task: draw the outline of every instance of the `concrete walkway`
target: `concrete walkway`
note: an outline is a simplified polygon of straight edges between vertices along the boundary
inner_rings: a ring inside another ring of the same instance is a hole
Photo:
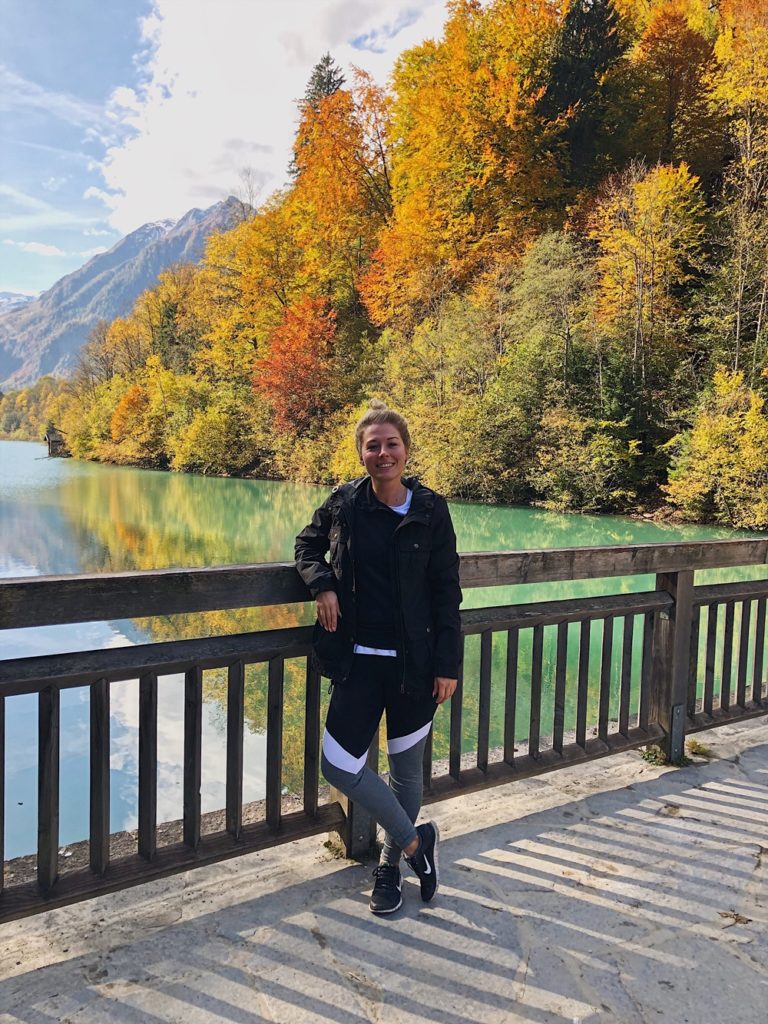
[[[768,1016],[768,724],[764,719],[698,736],[717,756],[682,770],[654,769],[632,753],[436,805],[429,810],[443,830],[441,894],[425,907],[411,878],[405,886],[406,905],[393,919],[376,919],[366,911],[371,869],[334,859],[315,838],[0,927],[0,1024],[100,1024],[154,1022],[258,1024],[331,1021],[340,1024],[419,1022],[501,1022],[767,1024]]]

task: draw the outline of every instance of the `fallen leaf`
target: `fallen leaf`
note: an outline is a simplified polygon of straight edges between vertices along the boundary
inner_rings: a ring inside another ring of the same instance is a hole
[[[730,920],[734,924],[749,924],[752,920],[738,913],[731,911],[721,911],[718,915],[722,918]]]

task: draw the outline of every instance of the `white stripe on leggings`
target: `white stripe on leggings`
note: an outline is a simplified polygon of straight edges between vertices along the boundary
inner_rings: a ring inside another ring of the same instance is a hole
[[[403,752],[413,746],[429,733],[432,726],[431,720],[419,729],[407,735],[387,740],[387,754],[397,754]]]
[[[330,763],[341,770],[356,775],[365,765],[367,758],[367,752],[358,758],[346,751],[331,735],[325,728],[322,743],[323,752]]]

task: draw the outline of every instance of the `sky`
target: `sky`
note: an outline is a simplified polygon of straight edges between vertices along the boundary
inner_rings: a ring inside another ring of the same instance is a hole
[[[259,203],[286,183],[291,144],[297,125],[296,100],[302,96],[314,65],[328,51],[347,73],[352,66],[362,67],[384,85],[399,53],[441,33],[446,16],[445,0],[61,0],[0,0],[0,291],[38,294],[143,223],[179,217],[193,207],[205,208],[241,189],[244,168],[256,184]]]

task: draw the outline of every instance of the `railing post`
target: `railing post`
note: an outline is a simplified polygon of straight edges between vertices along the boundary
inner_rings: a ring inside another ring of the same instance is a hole
[[[377,825],[376,820],[359,805],[355,803],[334,787],[330,787],[330,798],[340,804],[346,816],[345,821],[338,832],[343,848],[345,856],[351,859],[364,860],[371,856],[375,847]],[[379,734],[378,729],[368,750],[367,767],[378,774],[379,748]]]
[[[687,569],[671,573],[657,574],[656,589],[668,592],[675,602],[668,610],[655,613],[653,627],[652,683],[651,708],[652,720],[658,722],[666,732],[664,747],[670,761],[679,763],[684,753],[687,693],[691,652],[691,634],[693,622],[693,570]]]

